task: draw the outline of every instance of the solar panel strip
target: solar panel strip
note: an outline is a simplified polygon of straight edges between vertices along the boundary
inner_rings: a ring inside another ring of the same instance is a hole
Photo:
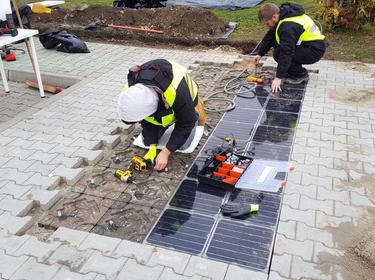
[[[188,253],[197,254],[201,253],[205,244],[210,231],[214,223],[214,218],[211,218],[195,214],[191,214],[175,210],[167,209],[163,214],[146,241],[152,244],[168,247],[171,247],[177,250],[183,251]]]
[[[254,127],[254,125],[249,123],[232,122],[226,121],[221,121],[217,126],[213,132],[214,137],[215,136],[222,137],[234,137],[235,139],[242,140],[247,140],[249,139],[251,134]]]
[[[190,180],[184,180],[179,187],[178,190],[172,199],[170,205],[175,207],[182,208],[208,214],[217,214],[219,211],[223,201],[226,191],[219,189]]]
[[[218,260],[239,264],[257,270],[266,270],[268,267],[269,258],[273,236],[273,231],[269,229],[252,225],[245,225],[239,222],[220,220],[214,232],[212,239],[207,249],[206,255],[211,258]]]
[[[251,142],[249,147],[248,148],[248,154],[260,159],[278,160],[283,161],[288,161],[290,156],[291,148],[287,146],[283,146],[271,144],[262,143],[258,142]]]
[[[266,110],[275,111],[287,112],[298,113],[300,112],[301,102],[296,100],[280,99],[276,98],[270,98],[265,108]]]
[[[250,204],[259,204],[259,211],[248,215],[243,217],[242,220],[251,223],[260,225],[271,226],[276,226],[277,224],[279,213],[281,206],[281,199],[280,194],[273,194],[265,192],[247,191],[237,190],[230,194],[229,202],[237,203]],[[233,220],[230,216],[226,218]]]
[[[248,123],[254,124],[258,122],[257,121],[261,113],[261,110],[243,109],[239,108],[235,108],[235,109],[226,113],[225,114],[223,119],[226,121],[230,121]]]

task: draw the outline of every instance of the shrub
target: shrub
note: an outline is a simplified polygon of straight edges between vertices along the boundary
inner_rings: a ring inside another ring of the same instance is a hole
[[[332,28],[339,27],[358,29],[367,24],[375,25],[375,0],[319,0],[319,2],[323,3],[325,7],[322,11],[319,16],[323,19],[328,26]]]

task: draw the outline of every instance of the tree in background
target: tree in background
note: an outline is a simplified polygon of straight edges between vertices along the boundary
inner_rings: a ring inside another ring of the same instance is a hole
[[[330,28],[342,27],[349,28],[358,29],[362,27],[367,24],[374,25],[375,23],[375,0],[319,0],[319,2],[323,3],[325,7],[320,14],[320,18],[322,18]]]

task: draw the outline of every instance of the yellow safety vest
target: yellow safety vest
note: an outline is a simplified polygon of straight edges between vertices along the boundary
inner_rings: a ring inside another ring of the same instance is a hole
[[[191,78],[186,71],[186,68],[177,63],[173,61],[168,60],[168,62],[172,64],[173,77],[172,81],[168,87],[165,92],[163,92],[162,98],[166,107],[171,111],[171,113],[161,117],[161,122],[158,122],[155,118],[151,116],[143,119],[155,125],[166,127],[165,128],[171,125],[176,121],[174,112],[171,108],[173,105],[176,98],[177,93],[176,91],[179,85],[184,77],[188,86],[191,97],[193,101],[197,98],[198,92],[198,86]],[[122,90],[121,93],[124,93],[129,87],[128,82]]]
[[[302,42],[320,40],[324,40],[325,36],[321,34],[321,33],[318,27],[310,17],[305,14],[304,14],[300,16],[291,17],[280,20],[277,26],[275,34],[276,38],[276,42],[280,45],[280,38],[278,34],[278,30],[280,26],[283,22],[294,22],[299,24],[302,25],[305,31],[301,34],[297,43],[299,46]]]

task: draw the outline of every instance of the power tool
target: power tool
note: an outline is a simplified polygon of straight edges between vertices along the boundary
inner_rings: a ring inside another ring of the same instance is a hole
[[[255,76],[248,76],[247,79],[248,82],[254,82],[258,84],[263,84],[264,82],[264,78]]]
[[[117,178],[121,181],[126,183],[130,183],[135,180],[134,179],[132,171],[128,169],[129,170],[118,170],[120,169],[116,170],[115,169],[114,176]]]
[[[131,163],[128,167],[127,170],[122,170],[118,169],[114,171],[114,176],[120,180],[126,183],[130,183],[135,180],[132,170],[135,170],[141,172],[148,170],[151,166],[151,162],[150,160],[146,160],[142,157],[137,155],[132,157]]]
[[[151,167],[151,162],[150,160],[146,160],[142,157],[137,155],[132,158],[132,162],[131,164],[132,168],[138,171],[145,171]]]

